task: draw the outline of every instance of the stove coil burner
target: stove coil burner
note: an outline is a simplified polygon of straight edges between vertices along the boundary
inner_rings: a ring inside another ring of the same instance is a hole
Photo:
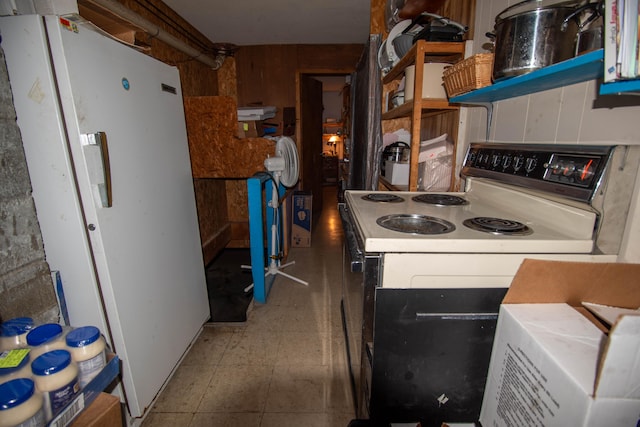
[[[440,206],[458,206],[467,205],[469,202],[465,199],[461,197],[453,195],[443,194],[436,194],[430,193],[428,194],[423,194],[415,196],[411,199],[417,202],[435,205]]]
[[[429,216],[414,214],[394,214],[381,217],[376,220],[377,224],[387,229],[404,233],[427,235],[435,235],[448,233],[455,230],[455,225],[445,220],[438,218]]]
[[[362,196],[362,199],[368,201],[374,202],[393,203],[397,203],[405,201],[403,198],[393,194],[383,193],[371,193],[366,195]]]
[[[490,217],[475,217],[463,221],[463,224],[469,228],[475,230],[500,235],[518,235],[523,236],[532,234],[533,230],[524,224],[517,221],[506,219]]]

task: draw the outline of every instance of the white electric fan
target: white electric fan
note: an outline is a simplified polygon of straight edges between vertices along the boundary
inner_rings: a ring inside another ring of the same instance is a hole
[[[273,219],[270,230],[271,234],[271,244],[269,256],[270,260],[268,267],[265,268],[265,277],[272,276],[279,274],[304,285],[308,285],[308,282],[295,277],[282,271],[286,267],[295,263],[295,261],[280,265],[279,261],[280,257],[279,252],[279,229],[282,220],[279,210],[279,183],[288,188],[295,186],[299,177],[299,162],[296,144],[291,138],[284,136],[277,139],[275,150],[275,156],[265,159],[264,164],[266,168],[273,180],[272,193],[271,199],[268,203],[268,206],[273,209]],[[245,293],[254,286],[252,284],[245,289]],[[246,268],[251,269],[252,266],[242,265],[242,268]]]

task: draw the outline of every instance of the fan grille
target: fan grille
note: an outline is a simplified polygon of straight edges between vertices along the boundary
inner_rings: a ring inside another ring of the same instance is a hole
[[[280,137],[276,144],[276,155],[282,157],[284,161],[284,168],[281,173],[281,178],[280,182],[286,187],[293,187],[297,183],[299,175],[299,166],[297,148],[295,143],[290,137]]]

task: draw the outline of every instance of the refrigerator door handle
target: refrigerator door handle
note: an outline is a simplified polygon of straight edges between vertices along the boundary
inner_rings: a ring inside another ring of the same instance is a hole
[[[91,177],[92,185],[97,189],[102,207],[109,208],[113,206],[112,190],[112,186],[107,136],[105,132],[97,132],[95,133],[82,135],[82,145],[92,150],[85,150],[85,156]]]

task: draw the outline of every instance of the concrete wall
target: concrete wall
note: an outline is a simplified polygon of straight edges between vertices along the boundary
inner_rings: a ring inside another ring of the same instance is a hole
[[[48,264],[45,260],[43,244],[33,199],[31,195],[31,186],[20,133],[17,123],[5,61],[4,53],[0,46],[0,320],[6,320],[14,317],[27,316],[34,318],[38,322],[58,322],[58,306]]]

